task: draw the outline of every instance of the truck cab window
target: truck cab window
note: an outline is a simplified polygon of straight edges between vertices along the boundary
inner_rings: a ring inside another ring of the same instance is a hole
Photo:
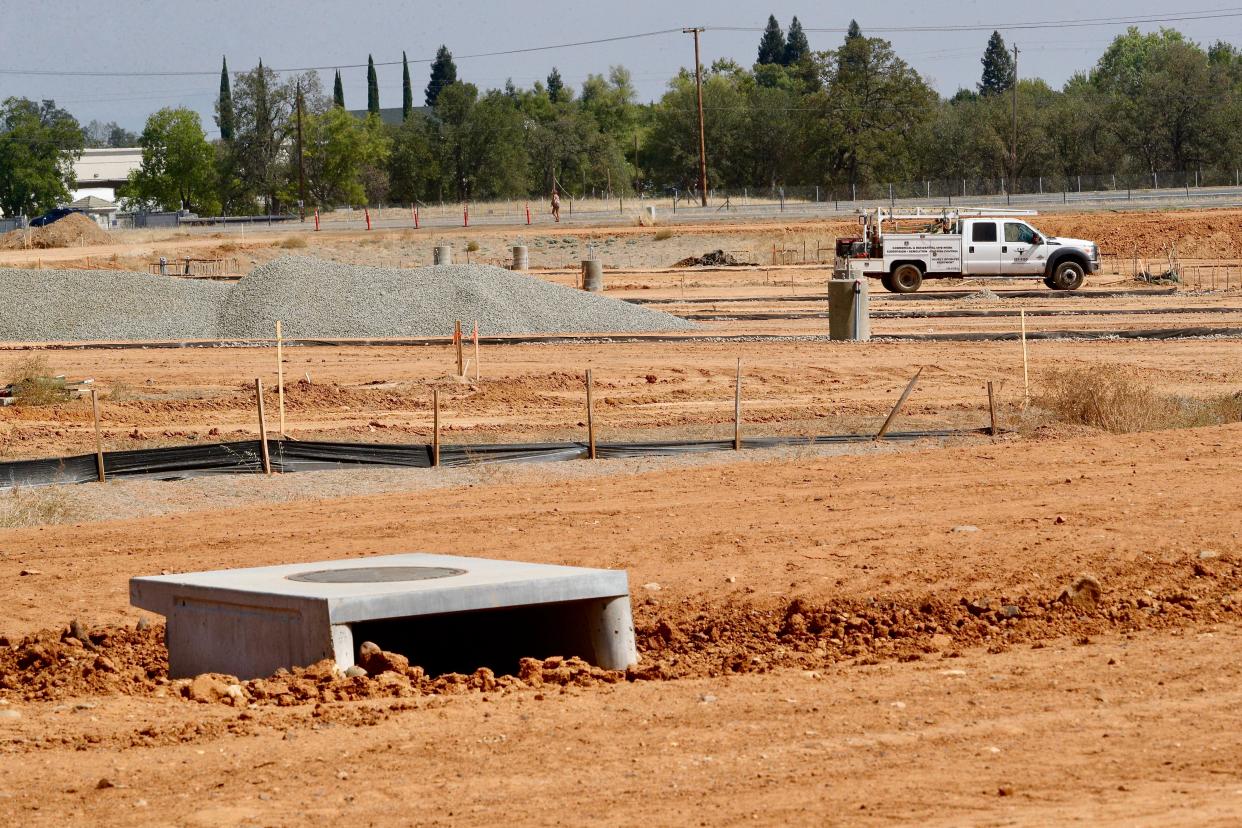
[[[1036,233],[1031,227],[1023,223],[1013,222],[1005,222],[1005,241],[1008,243],[1022,243],[1029,244],[1033,243]]]
[[[987,242],[996,242],[998,239],[996,222],[987,222],[975,221],[972,226],[972,241],[980,243]]]

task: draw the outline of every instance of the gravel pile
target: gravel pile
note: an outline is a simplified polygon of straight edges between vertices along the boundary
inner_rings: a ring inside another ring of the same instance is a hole
[[[284,335],[293,338],[363,338],[449,336],[456,319],[468,328],[478,319],[481,334],[608,333],[685,330],[695,325],[673,315],[490,266],[458,265],[406,269],[352,266],[305,257],[287,257],[266,264],[233,285],[113,270],[0,270],[0,341],[161,340],[271,338],[276,320],[282,320]]]
[[[221,338],[254,338],[270,336],[276,320],[281,320],[285,334],[291,337],[329,338],[445,336],[451,333],[454,320],[461,320],[468,329],[477,319],[483,334],[622,332],[685,330],[695,326],[677,316],[551,283],[535,277],[487,265],[456,265],[401,269],[347,265],[306,257],[285,257],[257,268],[232,288],[219,314]]]
[[[24,270],[0,268],[0,341],[168,340],[217,338],[217,311],[229,288],[219,283],[176,279],[135,272],[104,270]]]

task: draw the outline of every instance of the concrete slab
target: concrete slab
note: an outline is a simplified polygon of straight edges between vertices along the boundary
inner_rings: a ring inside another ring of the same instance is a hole
[[[446,653],[452,646],[468,652],[479,638],[505,639],[508,649],[530,648],[520,655],[576,655],[607,669],[622,669],[637,662],[626,572],[419,553],[369,558],[131,578],[131,604],[166,616],[170,674],[178,678],[214,671],[248,679],[333,657],[343,670],[353,665],[356,652],[355,630],[362,627],[371,638],[384,635],[402,643],[413,664],[420,664],[420,652]],[[523,628],[530,627],[530,640],[522,641]],[[452,640],[467,629],[470,633],[459,641]],[[559,651],[539,652],[553,646]]]

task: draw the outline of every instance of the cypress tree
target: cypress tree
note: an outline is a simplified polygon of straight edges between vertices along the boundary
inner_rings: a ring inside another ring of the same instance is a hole
[[[341,75],[339,69],[335,73],[333,97],[334,105],[344,109],[345,105],[343,86]]]
[[[235,132],[235,121],[230,82],[227,67],[227,60],[225,56],[222,60],[219,94],[217,104],[217,123],[223,140],[230,143],[233,139]]]
[[[435,59],[431,65],[430,80],[425,93],[425,102],[428,107],[434,107],[439,95],[443,88],[457,81],[457,70],[451,54],[445,45],[441,45],[438,50]]]
[[[795,65],[810,55],[810,45],[800,22],[795,15],[791,22],[781,63],[787,66]]]
[[[547,78],[547,90],[550,100],[557,103],[561,98],[561,94],[564,87],[563,81],[558,69],[554,66]]]
[[[774,15],[770,15],[759,45],[757,63],[761,65],[782,63],[786,47],[785,37]]]
[[[986,96],[1006,92],[1013,87],[1015,73],[1014,60],[999,32],[993,31],[981,60],[983,70],[978,89],[980,94]]]
[[[403,121],[408,120],[412,113],[413,109],[413,95],[408,60],[403,50],[403,92],[402,113]]]
[[[847,43],[852,40],[862,37],[861,29],[856,20],[851,19],[845,39]]]
[[[377,76],[372,56],[368,54],[367,87],[368,91],[367,106],[368,113],[378,115],[380,111],[378,83]]]

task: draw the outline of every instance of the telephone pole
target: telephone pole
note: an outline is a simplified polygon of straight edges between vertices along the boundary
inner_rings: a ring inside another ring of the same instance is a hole
[[[297,145],[298,151],[299,185],[300,190],[299,199],[300,221],[305,223],[305,198],[306,194],[305,179],[302,124],[303,118],[303,101],[299,79],[296,89],[297,123]]]
[[[1014,59],[1014,70],[1012,86],[1012,131],[1010,193],[1014,192],[1016,187],[1018,159],[1018,137],[1017,114],[1018,90],[1018,61],[1019,49],[1016,42],[1013,47]]]
[[[696,83],[699,136],[699,183],[701,194],[701,206],[706,207],[708,203],[707,190],[707,175],[705,141],[705,133],[702,86],[702,69],[700,55],[700,33],[706,31],[704,27],[683,28],[683,33],[693,34],[695,51]]]

